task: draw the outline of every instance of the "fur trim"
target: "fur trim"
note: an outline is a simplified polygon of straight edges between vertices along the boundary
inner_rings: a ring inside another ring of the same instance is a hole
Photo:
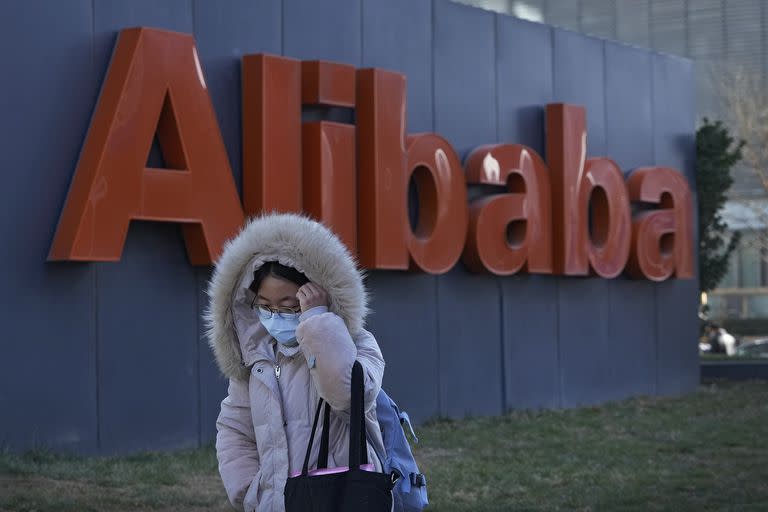
[[[250,292],[244,289],[250,284],[253,270],[266,261],[275,261],[296,268],[329,293],[329,310],[343,319],[353,338],[361,332],[368,310],[368,296],[363,284],[363,273],[359,271],[355,260],[337,236],[320,223],[301,215],[270,213],[251,219],[236,237],[226,243],[208,286],[209,304],[203,316],[209,345],[213,350],[220,370],[226,377],[246,380],[250,372],[244,363],[233,317],[233,307],[237,297]]]

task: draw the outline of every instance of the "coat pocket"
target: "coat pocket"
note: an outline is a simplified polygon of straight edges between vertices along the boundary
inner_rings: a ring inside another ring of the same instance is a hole
[[[262,496],[262,492],[263,484],[262,480],[263,474],[260,469],[255,476],[244,498],[243,506],[245,512],[256,512]]]
[[[261,502],[264,497],[264,490],[267,480],[270,476],[268,468],[272,467],[271,459],[274,455],[271,451],[272,442],[269,438],[269,425],[254,425],[254,433],[260,461],[260,467],[253,479],[244,499],[244,508],[245,512],[250,512],[257,511]]]

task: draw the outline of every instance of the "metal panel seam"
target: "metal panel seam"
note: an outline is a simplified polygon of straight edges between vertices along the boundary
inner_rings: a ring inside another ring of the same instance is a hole
[[[94,346],[96,401],[96,447],[98,452],[101,452],[102,447],[101,438],[101,422],[100,399],[100,362],[98,318],[99,313],[98,286],[98,264],[93,264],[93,308],[94,322],[93,326]]]
[[[507,365],[506,356],[505,343],[506,339],[505,335],[504,294],[502,278],[497,276],[495,279],[497,286],[499,297],[500,331],[500,347],[501,395],[501,408],[502,414],[506,413],[508,409],[507,390],[506,363]]]
[[[658,286],[653,286],[653,316],[654,348],[655,352],[654,357],[654,369],[653,394],[658,396],[659,392],[660,336],[659,332],[658,309],[659,305],[658,296]],[[649,76],[651,77],[650,82],[651,114],[651,151],[654,164],[658,164],[656,152],[656,131],[657,127],[656,116],[655,72],[656,66],[654,65],[656,57],[655,52],[651,52]]]
[[[441,367],[441,342],[440,319],[439,296],[439,277],[434,277],[435,309],[435,322],[436,348],[438,401],[437,405],[438,415],[445,415],[443,409],[443,385],[441,376],[442,372]],[[436,110],[435,91],[435,33],[436,25],[435,21],[436,13],[435,4],[437,0],[431,0],[431,20],[432,24],[431,31],[431,60],[432,118],[432,130],[435,131],[435,114]]]

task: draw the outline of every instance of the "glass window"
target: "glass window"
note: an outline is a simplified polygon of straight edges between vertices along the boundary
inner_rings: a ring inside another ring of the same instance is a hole
[[[707,303],[709,307],[708,317],[712,319],[738,318],[742,318],[743,302],[744,296],[730,295],[709,295]]]
[[[725,318],[727,314],[726,299],[722,296],[717,296],[709,295],[708,298],[707,304],[709,308],[708,317],[711,318]]]
[[[727,272],[717,287],[721,288],[735,288],[739,286],[738,278],[739,276],[739,260],[738,253],[739,255],[738,249],[730,254]]]
[[[582,32],[601,37],[616,38],[616,10],[613,2],[608,2],[601,0],[582,0],[581,5],[581,28]]]
[[[617,15],[616,26],[617,36],[619,40],[645,47],[650,47],[650,26],[649,19],[650,11],[649,0],[618,0],[615,2]]]
[[[739,254],[740,283],[742,287],[747,288],[762,287],[762,260],[759,246],[756,242],[757,238],[754,233],[748,232],[744,232],[740,247],[738,250]]]
[[[768,295],[757,295],[755,296],[751,296],[747,298],[748,305],[749,311],[749,317],[752,318],[758,317],[761,318],[768,318]]]
[[[726,305],[725,318],[743,318],[744,300],[744,296],[726,296]]]
[[[658,1],[651,1],[651,39],[655,49],[678,55],[686,55],[686,43],[685,30],[680,27],[685,27],[686,17],[686,2],[682,0],[670,0]]]
[[[694,2],[688,2],[688,28],[687,32],[689,52],[693,58],[722,58],[725,49],[723,25],[723,11],[722,0],[698,0]],[[707,81],[712,82],[712,76],[707,76]],[[703,78],[708,75],[705,73],[698,73]]]

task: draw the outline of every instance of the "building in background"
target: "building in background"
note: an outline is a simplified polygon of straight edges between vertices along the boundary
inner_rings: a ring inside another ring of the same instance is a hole
[[[529,20],[572,29],[587,34],[602,37],[693,59],[696,66],[696,96],[697,118],[723,119],[735,131],[739,124],[733,120],[723,91],[731,90],[738,102],[740,93],[746,95],[748,91],[733,91],[734,78],[747,79],[761,85],[765,83],[768,67],[768,2],[761,0],[474,0],[456,0],[463,3]],[[730,199],[724,210],[724,217],[731,228],[742,232],[742,242],[732,256],[729,272],[717,288],[707,296],[712,318],[768,318],[768,204],[766,188],[751,165],[742,164],[734,170],[735,182],[729,194]],[[756,102],[768,107],[768,102],[764,99]]]

